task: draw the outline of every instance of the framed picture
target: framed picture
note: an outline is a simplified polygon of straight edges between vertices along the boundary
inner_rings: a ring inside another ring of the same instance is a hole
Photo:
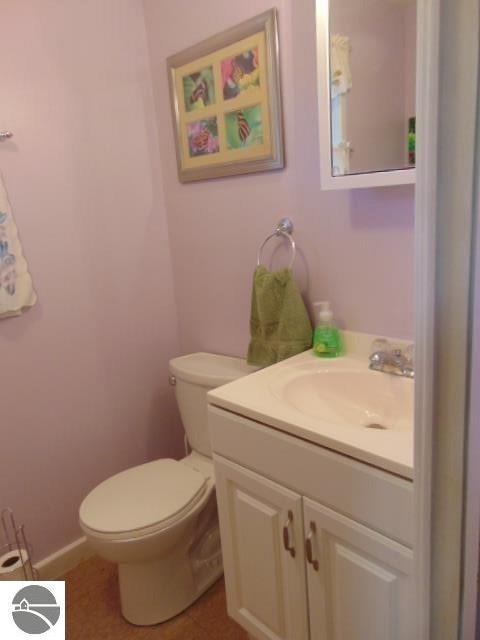
[[[276,9],[272,9],[167,59],[176,143],[178,173],[180,182],[186,182],[282,168],[284,163],[279,64],[277,14]]]

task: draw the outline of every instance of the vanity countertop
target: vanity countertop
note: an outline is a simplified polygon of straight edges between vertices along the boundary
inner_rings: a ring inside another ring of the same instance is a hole
[[[413,479],[413,396],[414,384],[412,380],[369,370],[368,361],[363,355],[348,355],[333,359],[321,359],[308,351],[251,374],[209,392],[208,399],[210,404],[241,415],[292,435],[409,479]]]

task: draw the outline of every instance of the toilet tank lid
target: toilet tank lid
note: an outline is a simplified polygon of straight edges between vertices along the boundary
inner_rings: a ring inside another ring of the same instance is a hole
[[[170,372],[178,378],[185,381],[213,388],[226,384],[257,370],[257,367],[253,367],[247,364],[245,359],[209,353],[199,352],[175,358],[170,361]]]

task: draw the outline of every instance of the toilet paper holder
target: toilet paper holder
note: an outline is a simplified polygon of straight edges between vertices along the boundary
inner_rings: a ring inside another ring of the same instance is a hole
[[[9,566],[21,564],[24,580],[38,580],[38,572],[31,562],[32,549],[27,540],[23,524],[17,525],[12,509],[8,507],[1,510],[0,515],[0,559],[4,559],[0,566],[0,570],[8,570]]]

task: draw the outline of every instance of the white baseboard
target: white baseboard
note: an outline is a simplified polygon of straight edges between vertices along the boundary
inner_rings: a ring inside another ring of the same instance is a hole
[[[80,564],[80,563],[89,558],[94,554],[89,546],[85,537],[81,537],[72,543],[66,546],[34,565],[39,573],[39,580],[55,580]]]

